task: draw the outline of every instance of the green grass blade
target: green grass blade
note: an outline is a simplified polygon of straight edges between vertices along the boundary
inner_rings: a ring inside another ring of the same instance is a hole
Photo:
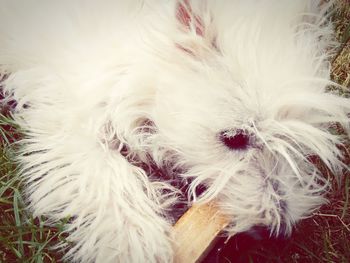
[[[345,198],[342,212],[341,219],[344,219],[347,214],[348,210],[349,202],[349,193],[350,185],[350,181],[349,179],[350,175],[347,175],[345,179],[344,187],[345,189]]]
[[[17,226],[19,235],[18,237],[18,249],[22,256],[24,256],[23,236],[22,233],[22,224],[20,214],[19,202],[21,199],[19,191],[16,189],[15,188],[13,199],[13,206],[15,218],[16,228]]]

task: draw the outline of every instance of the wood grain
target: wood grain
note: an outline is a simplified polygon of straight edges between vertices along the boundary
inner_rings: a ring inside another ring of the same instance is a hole
[[[175,251],[175,263],[186,263],[199,262],[206,254],[214,243],[214,241],[218,234],[227,226],[229,222],[228,218],[220,213],[214,203],[207,203],[209,204],[196,205],[192,206],[176,223],[173,230],[176,244]]]

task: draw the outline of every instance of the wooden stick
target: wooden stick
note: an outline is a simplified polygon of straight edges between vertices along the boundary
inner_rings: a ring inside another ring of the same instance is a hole
[[[209,204],[196,205],[192,206],[177,222],[174,227],[174,235],[176,244],[175,251],[175,263],[190,263],[197,262],[204,257],[214,243],[216,236],[229,224],[229,219],[220,213],[214,203],[207,203]]]

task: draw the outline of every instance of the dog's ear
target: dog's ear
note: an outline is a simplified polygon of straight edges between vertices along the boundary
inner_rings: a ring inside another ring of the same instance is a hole
[[[176,10],[176,16],[180,30],[183,33],[181,38],[176,43],[177,47],[186,53],[198,59],[202,59],[212,52],[217,52],[218,48],[216,44],[216,34],[214,26],[211,15],[206,5],[206,1],[183,0],[178,2]]]
[[[204,33],[203,22],[200,16],[193,11],[189,0],[184,0],[186,1],[180,1],[177,6],[177,11],[176,15],[178,20],[183,27],[184,31],[189,31],[193,30],[198,36],[203,36]]]

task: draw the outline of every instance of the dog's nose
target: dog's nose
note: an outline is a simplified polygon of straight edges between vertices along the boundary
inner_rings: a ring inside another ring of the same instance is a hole
[[[238,129],[234,131],[230,130],[224,131],[220,133],[220,139],[225,146],[232,150],[246,150],[250,145],[250,133],[242,129]]]

